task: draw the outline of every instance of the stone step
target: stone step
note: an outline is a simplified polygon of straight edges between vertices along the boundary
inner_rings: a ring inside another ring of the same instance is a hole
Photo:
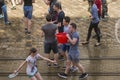
[[[119,69],[120,63],[119,65],[120,61],[118,60],[84,60],[84,61],[82,60],[80,61],[81,63],[85,68],[88,73],[120,73],[120,67]],[[0,60],[0,64],[3,64],[1,65],[0,66],[0,73],[7,73],[12,72],[16,69],[17,69],[20,64],[21,64],[22,60],[20,61],[3,61],[5,62],[1,61]],[[46,65],[46,61],[40,60],[37,62],[38,68],[38,70],[42,73],[50,72],[54,73],[61,72],[65,71],[61,68],[64,66],[64,62],[60,61],[62,62],[59,62],[59,63],[61,67],[57,68],[51,67],[48,68]],[[25,73],[26,69],[25,71],[25,66],[24,66],[21,72],[21,73]]]

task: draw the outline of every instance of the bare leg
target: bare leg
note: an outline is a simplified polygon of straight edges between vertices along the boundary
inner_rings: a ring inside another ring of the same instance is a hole
[[[50,59],[50,54],[49,53],[45,53],[45,57],[49,59]],[[51,63],[49,62],[47,61],[47,63]]]
[[[37,79],[38,80],[43,80],[43,79],[39,72],[38,71],[36,75],[35,75]]]
[[[66,66],[65,74],[68,74],[69,70],[70,70],[71,62],[72,61],[68,60],[67,59]]]
[[[28,32],[31,32],[31,21],[32,20],[28,19]]]
[[[15,7],[16,6],[15,1],[16,0],[11,0],[13,7]]]
[[[28,20],[25,16],[24,18],[24,22],[27,29],[28,27]]]
[[[72,63],[77,66],[75,67],[78,67],[79,70],[83,73],[85,73],[85,70],[83,66],[79,63]]]
[[[30,79],[33,80],[37,80],[35,76],[34,76]]]
[[[54,61],[55,59],[57,63],[58,60],[58,54],[56,52],[54,55]]]

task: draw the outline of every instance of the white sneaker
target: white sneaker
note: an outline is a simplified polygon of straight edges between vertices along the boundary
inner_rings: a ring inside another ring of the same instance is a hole
[[[0,17],[1,18],[5,17],[1,14]]]

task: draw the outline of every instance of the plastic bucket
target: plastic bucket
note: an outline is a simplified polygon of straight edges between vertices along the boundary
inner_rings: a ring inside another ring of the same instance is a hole
[[[66,33],[60,33],[56,34],[56,35],[58,43],[60,43],[64,44],[68,42],[68,37],[67,39]]]

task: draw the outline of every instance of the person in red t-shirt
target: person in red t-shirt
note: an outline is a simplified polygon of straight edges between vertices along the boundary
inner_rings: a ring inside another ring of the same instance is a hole
[[[94,0],[96,5],[97,5],[98,11],[98,15],[100,19],[101,16],[102,11],[101,10],[102,4],[101,0]]]

